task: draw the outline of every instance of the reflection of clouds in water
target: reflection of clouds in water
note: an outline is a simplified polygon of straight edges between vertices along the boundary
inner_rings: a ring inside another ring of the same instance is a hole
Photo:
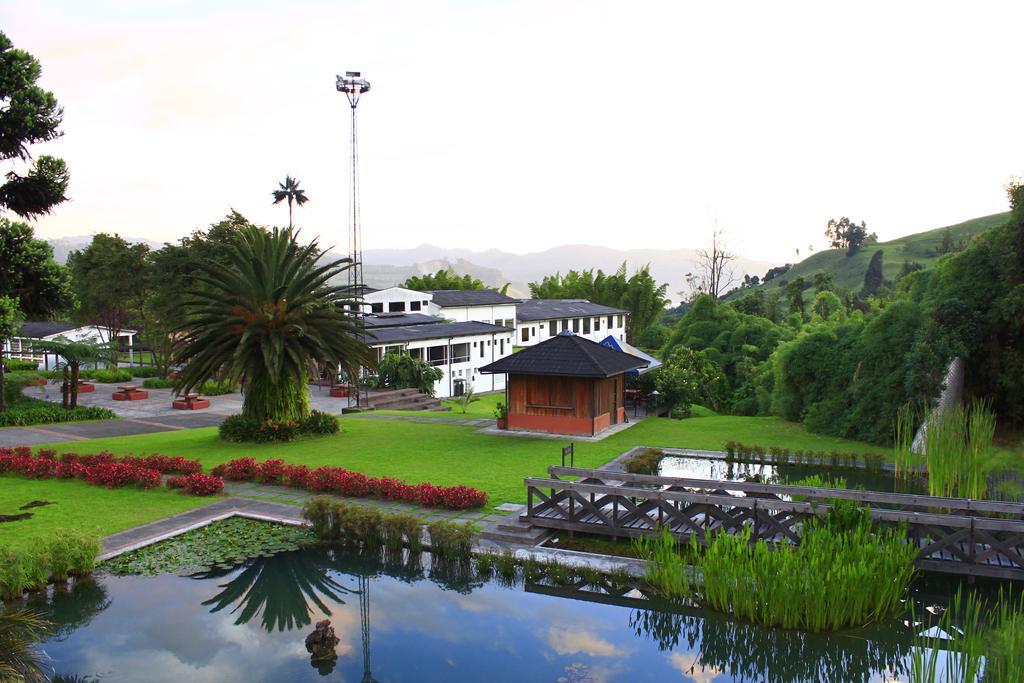
[[[570,627],[557,627],[553,626],[548,629],[546,640],[548,646],[558,654],[563,655],[582,653],[593,656],[606,657],[621,657],[627,654],[627,651],[602,638],[595,633]]]
[[[685,678],[694,683],[712,683],[717,676],[724,673],[713,667],[703,667],[699,662],[699,654],[695,653],[674,652],[668,655],[668,659],[671,666],[682,674]]]

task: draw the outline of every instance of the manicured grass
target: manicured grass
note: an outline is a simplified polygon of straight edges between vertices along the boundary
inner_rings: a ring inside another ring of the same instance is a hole
[[[336,436],[279,444],[252,445],[221,442],[214,428],[187,430],[50,445],[59,451],[94,452],[106,449],[118,455],[160,453],[198,458],[207,469],[236,457],[251,456],[259,460],[278,457],[295,464],[340,466],[375,476],[395,476],[410,483],[429,482],[441,485],[465,484],[488,492],[489,506],[524,501],[525,491],[522,481],[525,476],[545,476],[547,466],[559,464],[562,441],[509,436],[477,435],[477,428],[441,423],[419,423],[348,416],[342,419],[343,432]],[[680,421],[652,418],[600,442],[576,444],[576,466],[597,467],[636,445],[720,450],[726,441],[734,440],[753,445],[782,446],[799,449],[888,452],[866,444],[809,434],[800,425],[769,417],[714,416],[693,418]]]
[[[54,504],[30,508],[33,518],[11,522],[0,523],[0,548],[33,543],[58,529],[76,529],[98,533],[101,537],[212,502],[218,498],[198,498],[162,489],[149,491],[133,488],[111,490],[75,480],[36,480],[3,475],[0,479],[0,514],[17,514],[20,506],[35,500],[46,500]]]

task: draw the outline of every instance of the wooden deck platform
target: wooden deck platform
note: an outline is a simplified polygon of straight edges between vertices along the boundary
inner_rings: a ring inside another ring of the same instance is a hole
[[[854,500],[869,509],[875,523],[894,526],[906,524],[908,541],[919,548],[917,564],[920,569],[957,574],[1024,580],[1024,504],[863,491],[678,478],[551,466],[548,478],[527,478],[528,506],[522,519],[537,527],[624,537],[644,536],[666,527],[683,542],[693,536],[703,544],[710,532],[736,533],[749,527],[752,541],[763,540],[769,543],[799,543],[802,526],[811,518],[823,516],[830,508],[829,499]]]

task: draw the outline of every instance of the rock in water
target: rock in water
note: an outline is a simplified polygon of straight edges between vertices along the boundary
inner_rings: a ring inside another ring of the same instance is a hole
[[[307,636],[305,640],[305,648],[311,653],[313,661],[328,659],[332,659],[337,657],[335,649],[340,640],[336,635],[329,619],[325,619],[316,623],[314,631]]]

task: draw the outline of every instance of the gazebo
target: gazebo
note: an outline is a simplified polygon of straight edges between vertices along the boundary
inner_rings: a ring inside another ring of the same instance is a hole
[[[549,339],[480,368],[481,373],[505,373],[508,378],[506,385],[507,423],[509,429],[576,435],[594,435],[614,425],[625,421],[624,394],[624,373],[646,366],[648,361],[586,339],[566,330]]]

